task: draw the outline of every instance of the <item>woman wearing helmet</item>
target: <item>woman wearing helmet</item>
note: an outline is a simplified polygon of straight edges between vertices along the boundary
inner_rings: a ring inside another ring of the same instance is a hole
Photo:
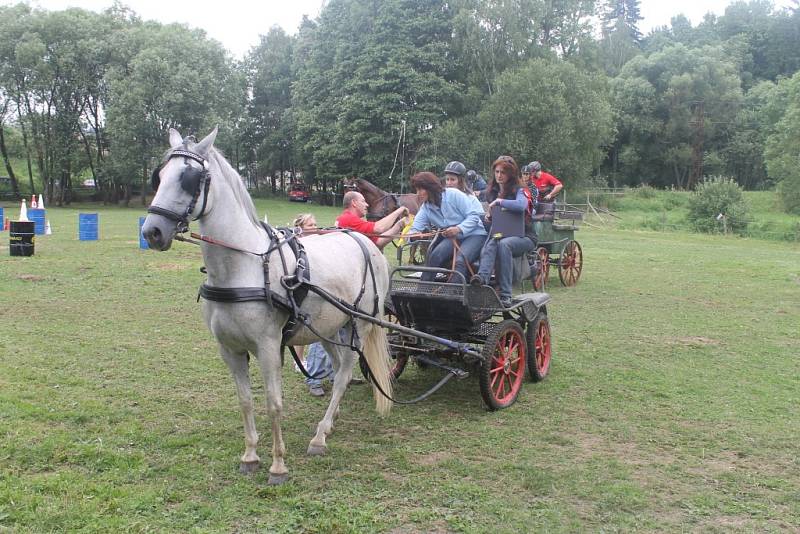
[[[466,168],[463,163],[456,161],[451,161],[445,166],[444,173],[444,177],[445,187],[457,189],[466,194],[471,194],[471,191],[468,187],[465,180]]]
[[[530,192],[522,181],[515,161],[509,156],[500,156],[493,164],[493,173],[486,191],[486,196],[490,207],[499,206],[506,210],[525,213],[525,235],[495,238],[491,236],[487,239],[481,251],[479,272],[471,278],[470,283],[480,285],[487,285],[494,270],[498,284],[501,303],[508,308],[511,304],[513,269],[513,258],[534,250],[537,240],[531,219],[533,202]]]

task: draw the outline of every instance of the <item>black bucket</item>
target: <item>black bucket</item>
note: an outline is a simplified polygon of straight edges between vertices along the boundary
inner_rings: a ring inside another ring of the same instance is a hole
[[[35,222],[10,221],[10,256],[32,256],[34,253],[34,242]]]

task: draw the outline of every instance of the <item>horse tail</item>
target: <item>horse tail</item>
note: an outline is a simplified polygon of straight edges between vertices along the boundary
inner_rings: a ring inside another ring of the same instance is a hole
[[[389,415],[393,402],[385,396],[392,396],[391,363],[388,340],[385,329],[377,325],[370,325],[369,331],[366,336],[364,343],[364,354],[374,379],[386,395],[382,394],[373,383],[373,392],[376,403],[376,409],[380,415]],[[382,313],[378,318],[383,319]]]

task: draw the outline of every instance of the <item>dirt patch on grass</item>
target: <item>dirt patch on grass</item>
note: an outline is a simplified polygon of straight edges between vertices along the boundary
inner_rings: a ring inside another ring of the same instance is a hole
[[[175,263],[165,263],[161,264],[155,265],[155,268],[162,271],[178,271],[183,270],[187,268],[187,266]]]
[[[420,455],[415,457],[414,459],[417,464],[425,466],[429,466],[436,465],[440,463],[453,457],[452,451],[437,451],[424,455]]]
[[[16,277],[20,280],[32,282],[39,282],[45,280],[45,277],[37,275],[27,274],[21,274]]]

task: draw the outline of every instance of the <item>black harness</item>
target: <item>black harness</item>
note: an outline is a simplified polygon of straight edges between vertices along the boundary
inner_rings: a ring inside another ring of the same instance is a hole
[[[193,212],[202,191],[203,198],[200,213],[192,220],[197,220],[205,214],[211,178],[209,173],[207,160],[197,153],[190,151],[185,143],[182,147],[172,151],[165,159],[153,172],[151,176],[151,186],[156,192],[160,184],[160,173],[165,164],[172,158],[181,157],[185,158],[186,167],[181,174],[180,179],[181,188],[192,196],[191,200],[183,214],[154,205],[148,207],[147,212],[163,216],[178,223],[178,233],[188,232],[189,218]],[[202,164],[202,170],[191,166],[187,161],[190,159]]]

